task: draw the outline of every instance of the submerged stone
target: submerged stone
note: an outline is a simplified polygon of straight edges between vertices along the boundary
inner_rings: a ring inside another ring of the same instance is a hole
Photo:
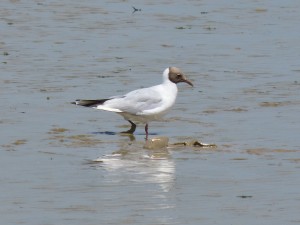
[[[177,146],[184,146],[199,147],[217,147],[217,145],[215,144],[209,144],[205,143],[195,140],[190,140],[192,141],[178,142],[177,142],[172,145]]]
[[[146,149],[159,149],[166,148],[168,146],[169,138],[167,137],[154,137],[156,138],[152,138],[146,141],[144,146],[142,146]]]

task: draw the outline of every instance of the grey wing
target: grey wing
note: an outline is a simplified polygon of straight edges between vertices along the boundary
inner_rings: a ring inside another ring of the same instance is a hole
[[[152,89],[147,88],[141,89],[140,89],[130,92],[123,96],[118,97],[108,101],[104,104],[110,107],[116,108],[124,112],[126,112],[131,113],[136,115],[141,114],[146,110],[151,110],[161,106],[162,102],[162,98],[161,94],[157,91]]]

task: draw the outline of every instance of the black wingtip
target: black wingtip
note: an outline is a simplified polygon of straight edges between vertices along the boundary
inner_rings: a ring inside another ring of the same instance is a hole
[[[97,105],[101,105],[106,101],[110,99],[106,99],[92,100],[86,100],[78,99],[74,102],[71,102],[71,104],[72,104],[88,107],[96,107]]]

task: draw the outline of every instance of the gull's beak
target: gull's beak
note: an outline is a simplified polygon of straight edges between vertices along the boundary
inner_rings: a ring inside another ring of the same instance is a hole
[[[186,83],[193,87],[193,85],[191,81],[190,81],[184,76],[183,80],[181,81]]]

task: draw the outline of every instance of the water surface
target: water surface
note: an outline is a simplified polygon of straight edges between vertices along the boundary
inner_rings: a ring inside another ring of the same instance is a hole
[[[7,224],[195,224],[296,224],[300,222],[299,212],[300,190],[299,176],[300,148],[299,129],[300,97],[299,33],[298,26],[300,5],[298,1],[243,1],[235,0],[218,2],[189,0],[183,3],[171,1],[52,1],[11,1],[1,2],[0,44],[1,74],[0,87],[1,113],[0,124],[1,128],[0,145],[1,149],[0,206],[1,223]],[[117,133],[129,128],[127,122],[117,115],[74,106],[68,103],[78,98],[100,98],[125,93],[131,90],[156,84],[161,81],[161,73],[168,66],[179,66],[195,84],[194,88],[179,84],[179,94],[176,104],[164,122],[154,122],[150,124],[150,137],[165,136],[172,143],[194,140],[217,144],[217,148],[204,148],[183,146],[157,150],[148,150],[143,147],[145,143],[143,126],[139,126],[134,137],[122,136]],[[133,13],[132,6],[142,10]]]

